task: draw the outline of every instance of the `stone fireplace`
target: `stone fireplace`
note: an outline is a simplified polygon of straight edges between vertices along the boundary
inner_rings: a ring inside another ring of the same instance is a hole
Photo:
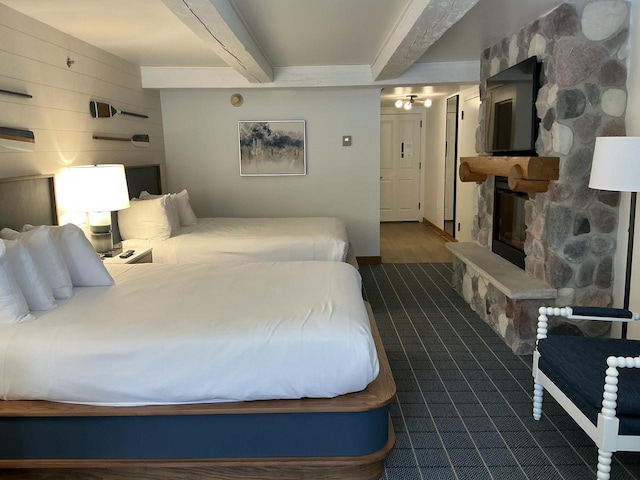
[[[512,271],[517,287],[515,291],[508,285],[498,286],[502,272],[485,272],[465,253],[455,254],[453,283],[472,307],[519,353],[530,353],[535,343],[535,326],[524,326],[522,322],[535,322],[536,313],[522,313],[521,307],[535,310],[546,302],[557,305],[610,305],[612,298],[613,259],[615,252],[619,193],[589,190],[588,181],[596,136],[625,136],[624,116],[626,107],[626,62],[630,3],[622,0],[597,0],[564,4],[484,51],[481,61],[480,99],[484,99],[487,78],[533,55],[543,64],[536,107],[539,126],[536,150],[538,156],[559,157],[559,179],[550,182],[548,190],[523,199],[526,230],[524,241],[524,277],[520,278]],[[473,229],[474,246],[491,251],[494,241],[495,177],[478,184],[476,191],[476,208]],[[596,321],[579,327],[585,335],[604,335],[609,327]],[[484,101],[480,109],[480,124],[476,138],[476,151],[484,152]],[[539,296],[541,285],[547,285],[554,294],[543,298]],[[534,299],[527,296],[525,282],[531,280]],[[520,244],[522,238],[512,235],[508,241]]]

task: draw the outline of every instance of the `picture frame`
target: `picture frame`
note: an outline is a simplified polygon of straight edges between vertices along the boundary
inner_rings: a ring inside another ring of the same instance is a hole
[[[238,121],[240,176],[295,176],[306,175],[307,170],[306,161],[306,122],[302,120],[274,120],[262,121]]]

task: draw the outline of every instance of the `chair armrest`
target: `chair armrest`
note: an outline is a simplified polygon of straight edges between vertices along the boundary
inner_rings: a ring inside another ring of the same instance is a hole
[[[640,313],[635,313],[626,309],[602,307],[573,306],[568,308],[570,311],[567,318],[574,319],[593,320],[616,321],[634,321],[640,319]]]
[[[573,307],[540,307],[539,311],[537,333],[537,340],[547,338],[548,316],[558,316],[574,320],[591,320],[617,322],[630,322],[640,320],[640,313],[634,312],[624,309],[601,307],[581,307],[577,306]]]
[[[640,357],[623,357],[609,356],[607,359],[607,366],[604,387],[601,414],[607,418],[612,418],[616,417],[616,413],[618,394],[618,377],[619,375],[618,368],[640,368]]]

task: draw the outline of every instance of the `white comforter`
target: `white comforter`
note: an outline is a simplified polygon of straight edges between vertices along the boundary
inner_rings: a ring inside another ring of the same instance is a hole
[[[38,314],[35,321],[0,326],[0,393],[3,399],[36,399],[100,405],[136,405],[215,402],[264,399],[292,399],[304,397],[332,397],[364,389],[378,375],[378,361],[367,315],[362,299],[359,273],[348,264],[336,262],[288,262],[271,264],[205,265],[166,265],[144,264],[111,267],[116,282],[114,286],[75,288],[72,299],[60,301],[56,309]]]
[[[212,263],[235,262],[302,261],[309,260],[332,261],[345,261],[348,248],[347,228],[342,220],[332,217],[266,218],[200,218],[196,226],[181,228],[179,233],[168,239],[153,244],[153,263]]]

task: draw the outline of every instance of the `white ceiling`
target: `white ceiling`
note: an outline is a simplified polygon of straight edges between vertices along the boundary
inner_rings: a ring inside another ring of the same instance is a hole
[[[420,11],[439,5],[473,5],[474,0],[300,0],[178,0],[177,4],[197,3],[221,5],[237,17],[249,39],[253,41],[270,67],[337,66],[371,65],[401,25],[412,25],[412,20],[404,18],[421,4]],[[62,0],[0,0],[4,4],[55,28],[141,66],[182,67],[222,67],[229,64],[166,6],[175,0]],[[479,0],[467,13],[418,58],[417,63],[478,61],[483,49],[559,5],[563,0]],[[421,90],[426,94],[429,88],[416,86],[403,90],[386,87],[383,93],[397,97]],[[457,85],[430,87],[432,95],[455,89]],[[239,31],[230,23],[232,30]]]

